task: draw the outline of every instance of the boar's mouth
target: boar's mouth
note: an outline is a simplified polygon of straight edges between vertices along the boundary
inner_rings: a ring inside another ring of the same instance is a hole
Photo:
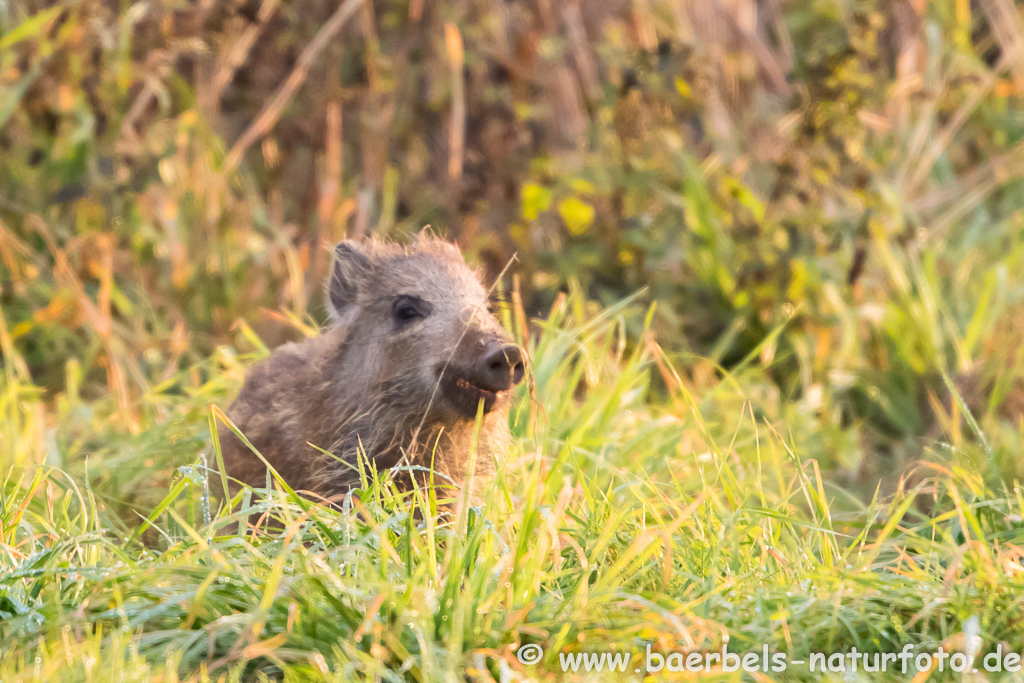
[[[490,391],[475,384],[467,377],[454,368],[448,367],[441,376],[441,392],[446,401],[459,411],[463,416],[472,418],[476,416],[479,404],[483,400],[483,414],[490,413],[495,407],[502,392]]]

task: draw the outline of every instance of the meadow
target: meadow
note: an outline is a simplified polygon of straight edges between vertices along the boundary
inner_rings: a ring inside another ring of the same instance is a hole
[[[1019,671],[988,672],[986,655],[1020,653],[1024,623],[1024,219],[1024,15],[1010,0],[968,2],[436,2],[61,2],[0,3],[0,680],[304,681],[813,680],[1021,680]],[[220,456],[215,430],[250,365],[284,341],[315,335],[326,321],[321,292],[332,241],[375,233],[401,242],[428,223],[458,243],[494,286],[493,308],[528,354],[528,375],[509,416],[514,438],[482,507],[439,518],[434,492],[400,493],[386,473],[364,466],[362,485],[338,510],[313,504],[268,474],[266,499],[246,492],[228,501],[207,473]],[[721,660],[700,671],[672,671],[674,663],[723,649],[790,661],[785,670],[729,671]],[[563,670],[567,655],[627,652],[626,671]],[[875,672],[832,655],[914,653],[912,668]],[[965,672],[938,653],[973,657]]]

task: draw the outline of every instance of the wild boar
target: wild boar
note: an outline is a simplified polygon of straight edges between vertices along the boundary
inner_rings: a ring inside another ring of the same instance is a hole
[[[378,472],[402,466],[394,480],[404,486],[421,485],[431,479],[451,492],[466,484],[475,433],[477,442],[471,501],[478,503],[481,485],[494,473],[494,462],[508,446],[509,391],[524,379],[524,355],[488,308],[488,293],[455,245],[425,234],[409,247],[377,240],[361,245],[348,240],[335,245],[326,291],[331,324],[318,337],[284,345],[249,370],[242,390],[227,412],[232,421],[293,489],[335,501],[360,482],[358,459],[372,463]],[[224,425],[219,433],[227,476],[256,488],[265,487],[267,469],[261,460]]]

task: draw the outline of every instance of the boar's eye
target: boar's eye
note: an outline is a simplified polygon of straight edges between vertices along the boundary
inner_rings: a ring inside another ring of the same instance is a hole
[[[402,295],[395,299],[393,305],[393,317],[397,326],[401,327],[422,319],[428,316],[431,311],[430,305],[425,301],[419,297],[407,295]]]

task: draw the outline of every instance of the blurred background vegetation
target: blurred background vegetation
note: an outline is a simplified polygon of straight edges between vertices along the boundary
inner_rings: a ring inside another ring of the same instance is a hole
[[[232,348],[257,349],[311,332],[324,317],[320,291],[331,241],[374,233],[401,239],[428,224],[459,243],[493,280],[505,270],[500,287],[542,318],[562,291],[605,306],[641,290],[627,324],[629,345],[639,343],[645,308],[655,303],[651,329],[695,397],[726,380],[744,386],[735,400],[704,403],[724,421],[741,419],[747,396],[764,419],[784,420],[796,453],[817,459],[837,482],[868,489],[914,460],[963,458],[995,480],[1009,481],[1023,472],[1024,345],[1020,344],[1024,307],[1024,15],[1010,0],[489,0],[197,1],[22,0],[0,3],[0,340],[5,377],[0,455],[5,463],[47,462],[74,469],[91,453],[118,453],[124,438],[148,470],[119,476],[109,495],[130,497],[151,487],[154,468],[191,461],[205,437],[156,439],[158,425],[185,419],[149,402],[155,391],[189,396],[188,412],[230,396],[202,393],[213,367],[242,375]],[[707,449],[698,433],[680,449]]]

